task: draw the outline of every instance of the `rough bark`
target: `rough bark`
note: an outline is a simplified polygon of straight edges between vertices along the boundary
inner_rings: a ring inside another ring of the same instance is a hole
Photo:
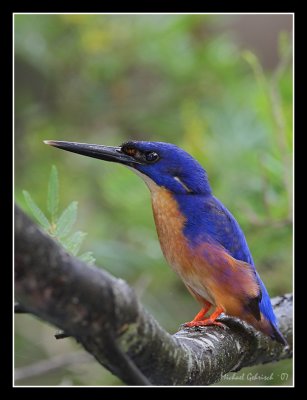
[[[15,216],[15,295],[18,302],[29,312],[65,331],[72,336],[105,367],[127,384],[134,385],[209,385],[219,380],[227,372],[241,369],[246,366],[270,362],[292,357],[292,294],[273,299],[274,308],[280,323],[280,327],[289,344],[288,349],[238,320],[226,316],[219,318],[226,326],[225,330],[218,327],[185,328],[173,335],[168,334],[141,305],[133,290],[125,281],[116,278],[105,271],[88,265],[66,253],[61,246],[39,229],[17,206]]]

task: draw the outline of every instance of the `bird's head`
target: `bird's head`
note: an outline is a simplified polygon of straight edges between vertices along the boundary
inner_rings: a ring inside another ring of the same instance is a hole
[[[203,168],[193,157],[183,150],[175,145],[163,142],[131,141],[123,143],[120,147],[116,147],[72,142],[58,141],[50,140],[45,143],[61,149],[87,156],[107,161],[120,163],[128,167],[142,177],[151,191],[155,184],[164,187],[173,193],[180,194],[210,194],[211,191],[206,172]]]

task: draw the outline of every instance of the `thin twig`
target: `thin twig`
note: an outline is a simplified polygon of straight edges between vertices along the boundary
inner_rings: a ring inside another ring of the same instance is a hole
[[[253,230],[261,228],[269,227],[271,228],[278,229],[282,228],[286,226],[291,226],[292,224],[292,219],[286,218],[278,220],[269,217],[267,218],[259,218],[259,217],[252,209],[248,207],[244,204],[240,205],[244,211],[244,215],[248,220],[250,224],[248,228],[249,230]]]
[[[15,381],[23,380],[46,374],[59,369],[76,364],[79,364],[88,362],[95,361],[92,355],[82,350],[74,353],[57,355],[46,360],[39,361],[29,365],[16,369],[14,375]]]
[[[282,101],[280,93],[279,84],[280,80],[287,68],[288,68],[292,58],[292,51],[290,45],[286,54],[282,57],[280,62],[272,77],[269,87],[269,92],[272,114],[276,127],[275,131],[276,141],[282,158],[284,173],[283,175],[284,185],[287,191],[288,197],[288,213],[290,219],[292,215],[292,184],[291,173],[292,169],[291,160],[287,150],[286,124],[285,121],[282,106]]]

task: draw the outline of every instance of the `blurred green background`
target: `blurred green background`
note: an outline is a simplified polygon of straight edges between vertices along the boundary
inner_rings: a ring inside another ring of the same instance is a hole
[[[272,296],[292,292],[292,15],[34,15],[15,15],[15,197],[18,204],[29,214],[22,195],[22,189],[28,190],[42,209],[46,209],[47,186],[51,165],[55,164],[59,170],[61,209],[73,200],[79,201],[77,228],[89,233],[81,250],[93,252],[97,265],[126,280],[137,292],[145,306],[166,330],[174,334],[181,323],[191,320],[200,309],[179,279],[166,264],[158,243],[152,215],[149,191],[140,179],[121,166],[66,153],[43,145],[42,140],[52,139],[114,145],[130,139],[172,142],[184,148],[200,161],[207,170],[214,193],[233,213],[243,228],[260,274]],[[31,316],[17,315],[15,319],[15,366],[21,375],[31,371],[23,369],[43,360],[54,361],[54,357],[79,352],[81,348],[71,339],[56,341],[53,336],[55,329]],[[81,352],[80,361],[15,381],[17,385],[122,385],[120,381],[92,360],[84,360]],[[243,370],[237,373],[275,374],[273,380],[222,380],[218,385],[292,385],[292,359]],[[280,373],[285,373],[289,376],[282,381]]]

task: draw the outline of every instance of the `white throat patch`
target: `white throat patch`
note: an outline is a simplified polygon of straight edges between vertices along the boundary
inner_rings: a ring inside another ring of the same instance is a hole
[[[158,187],[158,185],[150,178],[145,174],[144,174],[137,170],[131,167],[127,166],[126,167],[132,171],[137,175],[142,178],[142,179],[146,184],[151,192],[155,191]]]
[[[145,174],[144,174],[137,170],[131,167],[127,166],[125,166],[129,169],[142,178],[142,179],[146,184],[151,192],[153,192],[157,190],[158,186],[154,181]],[[190,193],[193,191],[187,187],[180,179],[179,177],[175,176],[174,179],[175,180],[188,192]]]

